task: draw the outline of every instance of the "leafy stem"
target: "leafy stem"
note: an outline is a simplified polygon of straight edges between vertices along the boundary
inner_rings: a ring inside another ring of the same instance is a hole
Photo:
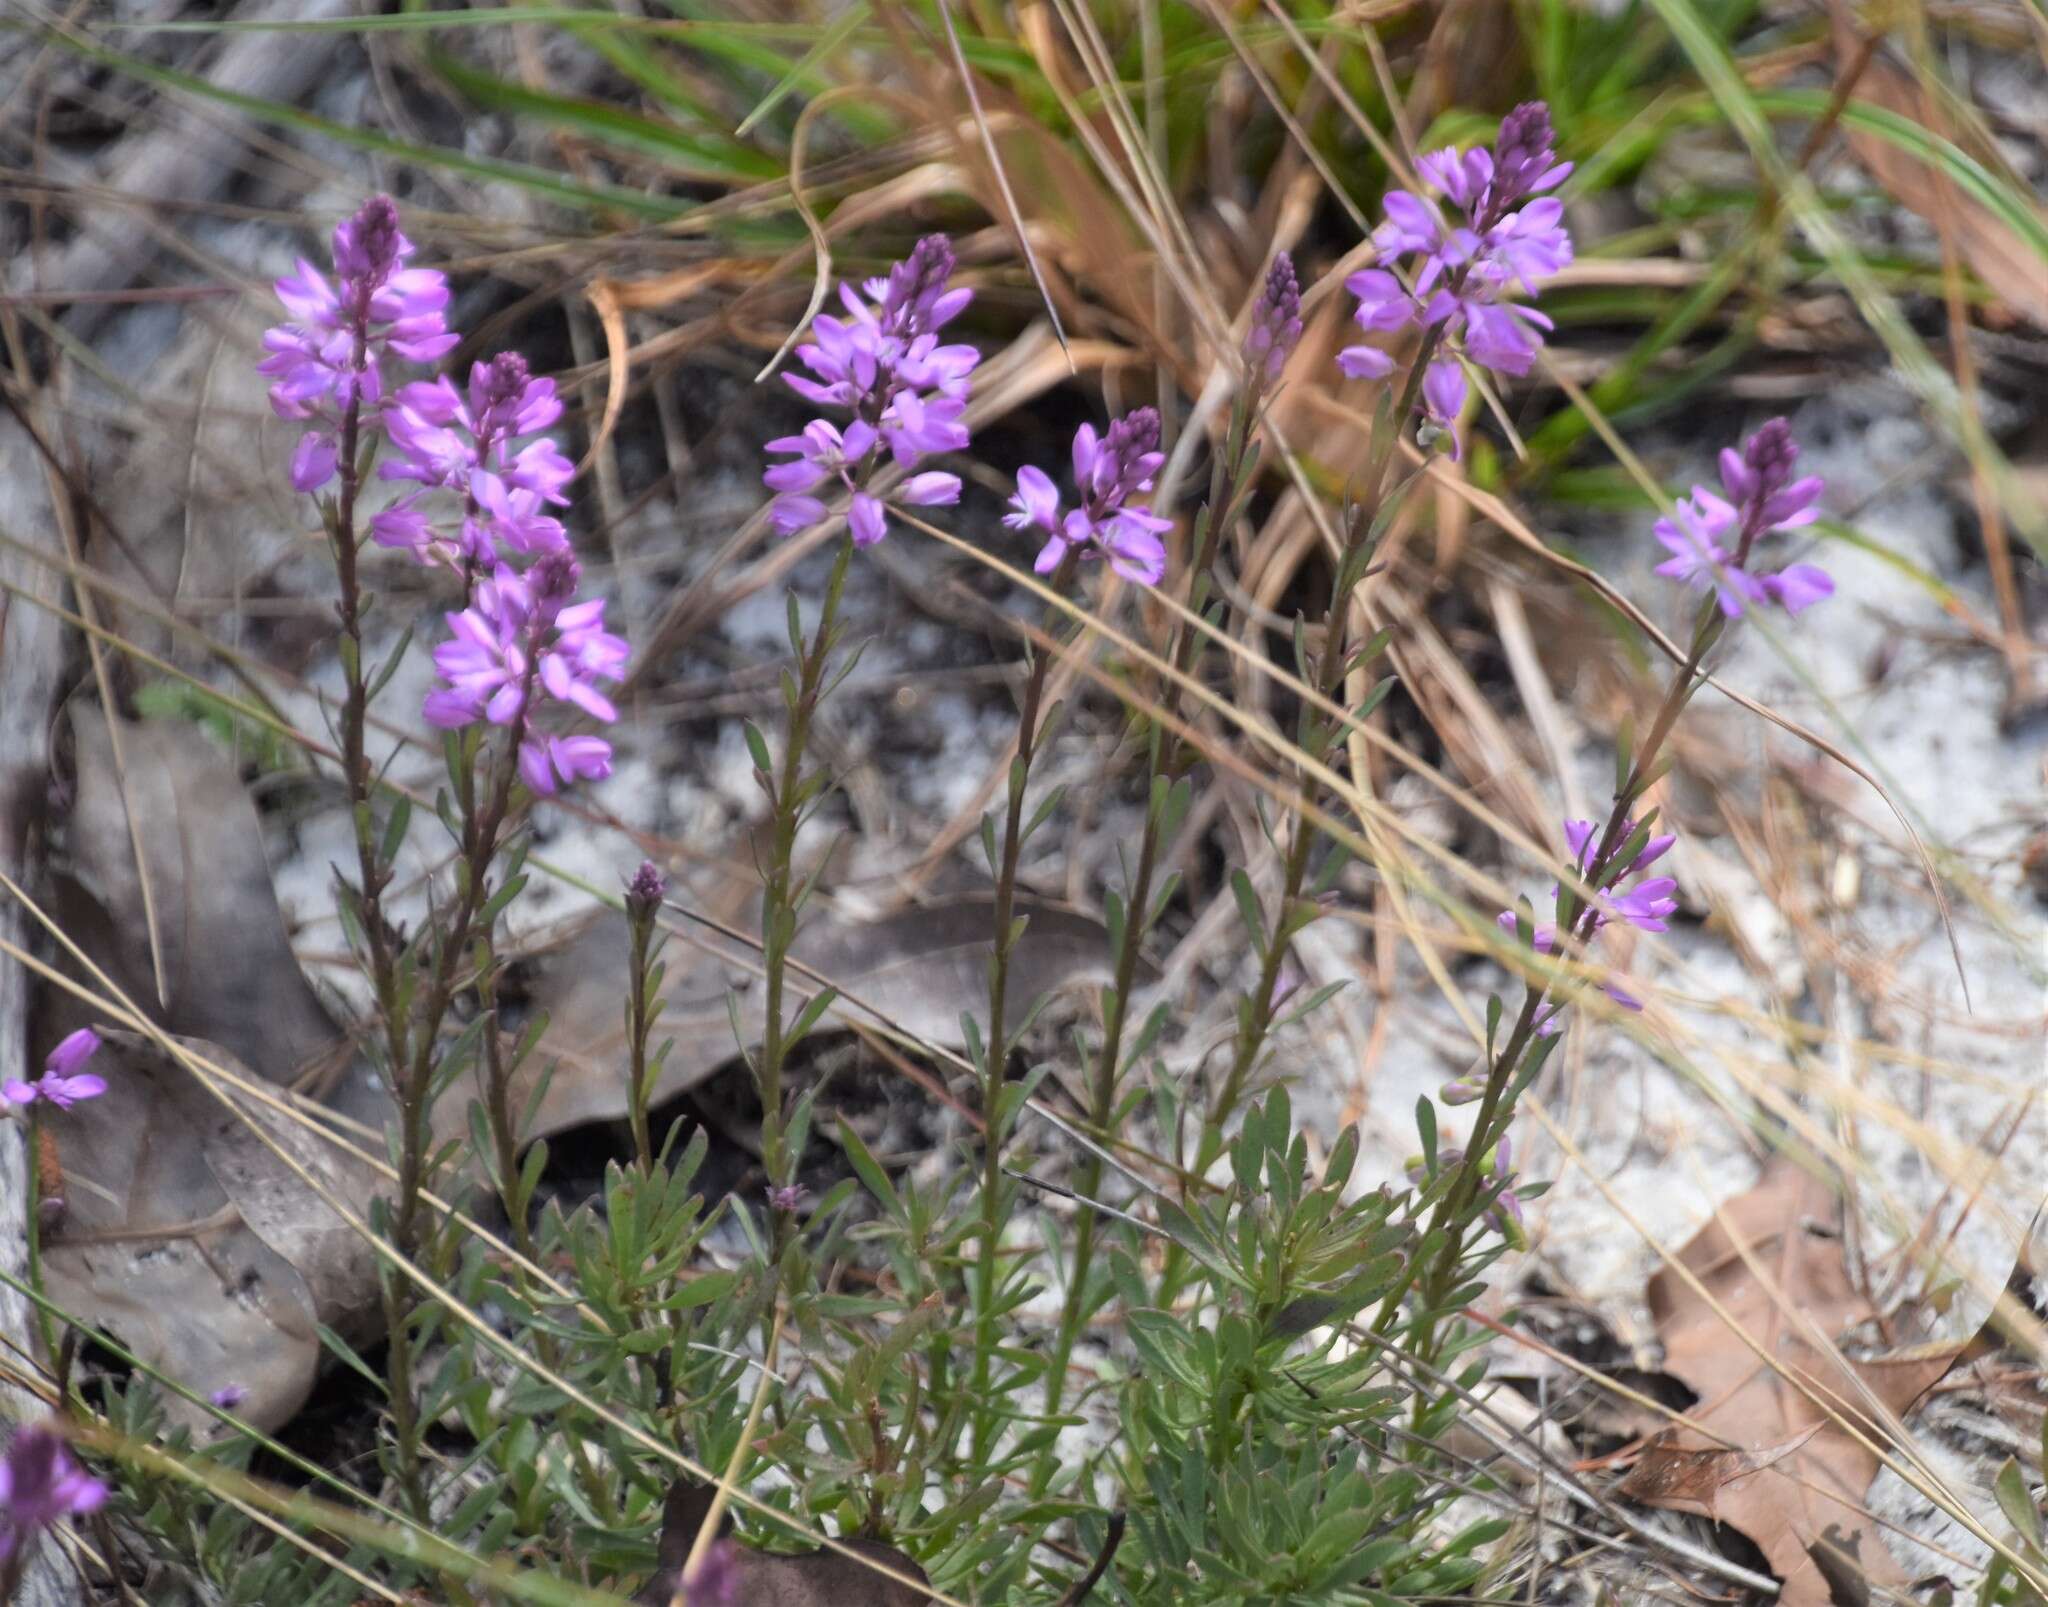
[[[1029,920],[1015,915],[1016,886],[1022,848],[1029,834],[1057,802],[1056,796],[1027,824],[1025,808],[1030,773],[1046,729],[1044,698],[1050,670],[1060,653],[1054,648],[1034,643],[1027,648],[1028,663],[1019,714],[1016,752],[1009,767],[1006,809],[999,853],[991,853],[995,877],[993,946],[988,965],[988,1023],[986,1040],[979,1050],[984,1141],[980,1199],[980,1248],[975,1270],[975,1339],[971,1397],[975,1400],[974,1452],[977,1462],[986,1462],[997,1428],[997,1415],[985,1409],[996,1338],[996,1306],[1000,1284],[999,1251],[1005,1194],[1001,1163],[1006,1127],[1002,1098],[1008,1054],[1008,994],[1013,954]],[[1070,550],[1049,580],[1051,590],[1062,592],[1071,580],[1076,559]]]

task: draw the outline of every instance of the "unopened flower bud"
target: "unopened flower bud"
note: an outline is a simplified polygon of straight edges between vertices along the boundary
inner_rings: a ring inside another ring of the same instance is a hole
[[[660,868],[651,860],[643,860],[628,884],[626,903],[628,914],[636,923],[650,919],[663,902],[667,892],[667,881]]]
[[[1245,342],[1245,354],[1260,382],[1268,383],[1277,378],[1302,335],[1298,279],[1290,254],[1284,251],[1276,254],[1266,276],[1262,292],[1253,310]]]

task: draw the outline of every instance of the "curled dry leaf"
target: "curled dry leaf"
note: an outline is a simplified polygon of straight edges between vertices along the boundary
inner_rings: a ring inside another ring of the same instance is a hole
[[[843,991],[826,1022],[875,1024],[865,1005],[912,1038],[956,1048],[962,1043],[960,1016],[986,1010],[986,964],[993,928],[992,899],[965,894],[869,920],[851,919],[821,906],[809,917],[792,950],[805,972],[792,973],[786,1005],[792,1017],[820,987],[812,972]],[[581,1123],[622,1118],[626,1113],[625,1033],[620,1010],[628,945],[625,918],[608,912],[589,920],[565,945],[541,958],[533,1002],[549,1014],[549,1027],[513,1092],[514,1110],[524,1110],[539,1076],[552,1064],[554,1071],[525,1136],[543,1137]],[[651,1096],[657,1100],[688,1090],[737,1057],[731,998],[750,1049],[758,1043],[765,1018],[758,954],[711,934],[684,929],[664,950],[667,973],[657,1037],[675,1041]],[[1071,984],[1107,978],[1108,937],[1104,926],[1085,915],[1050,904],[1020,900],[1031,922],[1012,954],[1010,1028],[1020,1025],[1033,1000]],[[462,1100],[442,1100],[442,1120],[456,1120]]]
[[[111,1032],[97,1062],[109,1085],[104,1096],[77,1104],[55,1121],[65,1209],[44,1243],[46,1291],[61,1308],[107,1331],[146,1361],[202,1396],[234,1384],[247,1392],[237,1414],[264,1429],[286,1422],[305,1402],[322,1358],[316,1323],[361,1339],[375,1320],[375,1271],[366,1245],[258,1135],[258,1129],[338,1198],[361,1202],[378,1186],[368,1168],[339,1152],[314,1130],[237,1094],[227,1106],[206,1090],[191,1070],[138,1035]],[[180,1038],[193,1055],[253,1081],[253,1073],[220,1045]],[[203,1426],[213,1419],[173,1401],[172,1419]]]
[[[1810,1551],[1832,1529],[1837,1541],[1829,1565],[1857,1556],[1870,1581],[1889,1586],[1906,1582],[1865,1515],[1864,1498],[1879,1468],[1879,1458],[1836,1420],[1836,1413],[1877,1444],[1887,1436],[1864,1405],[1863,1388],[1892,1414],[1903,1414],[1946,1374],[1964,1347],[1948,1344],[1871,1360],[1838,1360],[1843,1342],[1878,1314],[1847,1275],[1833,1191],[1787,1158],[1773,1159],[1755,1188],[1726,1203],[1676,1258],[1698,1279],[1699,1290],[1669,1267],[1649,1280],[1648,1300],[1666,1351],[1665,1370],[1692,1390],[1698,1402],[1689,1414],[1706,1432],[1675,1428],[1652,1443],[1620,1489],[1648,1505],[1698,1513],[1736,1527],[1757,1545],[1783,1582],[1782,1607],[1832,1607],[1831,1582]],[[1832,1352],[1808,1341],[1813,1329],[1832,1343]],[[1729,1327],[1731,1322],[1754,1342],[1767,1362]]]

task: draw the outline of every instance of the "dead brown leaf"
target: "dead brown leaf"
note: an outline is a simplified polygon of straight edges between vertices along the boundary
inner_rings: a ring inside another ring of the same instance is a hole
[[[821,907],[808,916],[792,954],[807,971],[791,976],[791,1009],[819,989],[821,976],[914,1038],[954,1047],[961,1045],[960,1015],[986,1009],[986,964],[993,928],[992,899],[968,893],[866,920],[840,915]],[[549,1027],[513,1090],[513,1108],[526,1110],[533,1084],[549,1065],[554,1071],[525,1136],[544,1137],[580,1123],[621,1118],[626,1114],[625,1036],[619,1007],[628,945],[624,917],[606,912],[541,961],[534,1002],[549,1013]],[[656,1101],[687,1090],[739,1055],[727,996],[731,994],[750,1049],[758,1042],[765,1016],[757,956],[708,933],[700,945],[687,931],[669,943],[660,1035],[675,1042],[651,1095]],[[1041,901],[1023,901],[1031,923],[1013,952],[1010,1030],[1018,1028],[1033,999],[1078,982],[1107,978],[1108,934],[1093,918]],[[874,1019],[849,1002],[836,1014],[848,1022]],[[463,1101],[443,1100],[443,1111],[459,1115]]]
[[[1837,1203],[1828,1186],[1782,1156],[1769,1163],[1756,1187],[1726,1203],[1677,1256],[1705,1294],[1668,1267],[1650,1279],[1647,1297],[1666,1351],[1665,1369],[1699,1397],[1689,1416],[1708,1432],[1674,1429],[1649,1451],[1621,1488],[1646,1504],[1705,1515],[1736,1527],[1758,1546],[1783,1582],[1782,1607],[1832,1607],[1831,1583],[1808,1550],[1834,1529],[1833,1566],[1858,1555],[1870,1580],[1887,1586],[1906,1583],[1862,1509],[1880,1461],[1807,1392],[1875,1440],[1884,1434],[1865,1409],[1858,1381],[1893,1414],[1903,1414],[1949,1370],[1963,1347],[1954,1345],[1869,1360],[1836,1360],[1841,1343],[1878,1314],[1849,1278],[1836,1225]],[[1836,1345],[1832,1354],[1811,1343],[1788,1307]],[[1730,1322],[1756,1343],[1768,1363],[1729,1328]],[[1726,1324],[1707,1297],[1729,1315]]]
[[[1685,1450],[1671,1443],[1672,1430],[1663,1430],[1652,1439],[1618,1489],[1618,1493],[1649,1505],[1694,1510],[1720,1521],[1719,1494],[1739,1480],[1766,1469],[1805,1445],[1819,1429],[1817,1424],[1785,1443],[1753,1452],[1722,1448]]]
[[[1877,135],[1851,131],[1847,138],[1859,161],[1893,198],[1938,229],[1953,230],[1955,250],[2012,312],[2048,329],[2048,276],[2038,254],[1988,207],[1970,197],[1931,166]],[[1879,58],[1871,59],[1856,88],[1857,97],[1925,126],[1929,120],[1927,98],[1908,75]],[[1855,59],[1860,45],[1857,22],[1846,0],[1831,0],[1836,56],[1844,64]]]
[[[256,1135],[255,1124],[338,1197],[364,1201],[377,1187],[368,1168],[336,1151],[315,1133],[239,1096],[232,1111],[200,1086],[192,1073],[141,1036],[111,1032],[95,1066],[107,1077],[107,1093],[67,1110],[59,1129],[63,1211],[46,1238],[43,1265],[47,1291],[57,1306],[111,1333],[144,1360],[202,1396],[233,1385],[247,1393],[236,1414],[265,1429],[287,1422],[308,1397],[322,1358],[316,1323],[361,1339],[374,1319],[375,1272],[364,1242]],[[253,1081],[255,1075],[219,1045],[181,1038],[194,1054]],[[200,1426],[213,1420],[173,1400],[171,1418]]]
[[[322,1359],[317,1324],[361,1340],[375,1329],[374,1266],[367,1245],[277,1151],[339,1198],[365,1202],[380,1186],[372,1171],[303,1125],[242,1094],[231,1109],[200,1086],[193,1073],[137,1035],[109,1034],[106,1095],[74,1107],[56,1127],[62,1211],[52,1226],[44,1262],[50,1295],[65,1309],[108,1330],[151,1364],[202,1395],[233,1385],[247,1392],[237,1414],[266,1429],[287,1421],[307,1397]],[[263,850],[261,826],[234,764],[197,728],[177,721],[123,722],[119,771],[105,715],[86,708],[74,713],[76,796],[65,826],[70,862],[57,901],[64,929],[131,1000],[197,1054],[255,1083],[324,1087],[334,1109],[381,1127],[389,1102],[321,1003],[293,955]],[[166,987],[159,1005],[140,907],[144,873],[155,896]],[[174,1403],[173,1417],[203,1424],[206,1416]]]
[[[141,1008],[156,1003],[136,860],[138,846],[156,899],[166,982],[164,1005],[152,1012],[168,1031],[221,1044],[270,1083],[291,1085],[324,1068],[336,1106],[365,1123],[381,1123],[385,1103],[370,1077],[346,1073],[354,1056],[294,957],[266,859],[259,820],[235,766],[197,727],[176,720],[121,722],[125,798],[104,714],[85,708],[73,713],[77,794],[66,825],[71,870],[60,890],[59,908],[65,927]],[[128,804],[135,810],[135,842],[131,843]]]

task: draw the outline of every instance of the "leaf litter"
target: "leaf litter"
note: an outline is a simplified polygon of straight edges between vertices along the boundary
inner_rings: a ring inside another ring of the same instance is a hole
[[[294,1121],[245,1093],[223,1104],[176,1059],[137,1034],[110,1034],[109,1095],[81,1105],[65,1123],[52,1179],[64,1204],[45,1241],[49,1292],[62,1308],[113,1333],[146,1362],[201,1396],[232,1385],[246,1392],[238,1415],[266,1430],[288,1421],[305,1402],[321,1365],[322,1325],[359,1344],[378,1337],[374,1253],[300,1172],[340,1199],[369,1199],[381,1186],[371,1167],[324,1137],[311,1116]],[[121,720],[118,748],[105,715],[87,708],[73,713],[77,779],[58,903],[64,926],[136,1006],[202,1059],[248,1082],[310,1093],[341,1117],[382,1130],[390,1099],[294,957],[265,856],[259,818],[233,762],[185,723]],[[918,1041],[959,1046],[961,1014],[981,998],[992,920],[986,895],[962,894],[867,919],[819,908],[794,947],[799,965],[845,989],[844,1019],[880,1021]],[[549,1018],[539,1051],[527,1059],[514,1107],[531,1109],[526,1139],[627,1114],[627,1090],[616,984],[626,945],[624,918],[605,910],[536,962],[527,1004]],[[687,1090],[733,1060],[759,1037],[764,1009],[744,941],[671,943],[661,1033],[675,1040],[652,1094],[659,1100]],[[1028,901],[1031,923],[1014,956],[1018,1027],[1032,999],[1103,975],[1108,942],[1100,922],[1052,903]],[[145,877],[160,916],[155,945],[140,915]],[[172,1416],[200,1426],[212,1420],[176,1401]],[[444,1119],[461,1117],[466,1099],[438,1101]],[[159,959],[166,983],[159,1006],[153,979]]]
[[[1871,1584],[1894,1587],[1908,1583],[1871,1523],[1863,1501],[1882,1464],[1873,1448],[1888,1438],[1867,1407],[1865,1392],[1895,1418],[1907,1412],[1952,1368],[1966,1346],[1948,1342],[1870,1359],[1852,1359],[1843,1352],[1880,1314],[1851,1278],[1836,1225],[1837,1201],[1828,1184],[1783,1155],[1770,1161],[1756,1187],[1728,1201],[1677,1255],[1698,1286],[1669,1266],[1650,1278],[1647,1297],[1665,1352],[1664,1369],[1698,1397],[1685,1426],[1664,1430],[1651,1441],[1616,1492],[1651,1506],[1702,1515],[1740,1530],[1761,1551],[1783,1583],[1783,1607],[1832,1607],[1842,1577],[1857,1567]],[[1813,1344],[1809,1331],[1825,1337],[1828,1349]]]

